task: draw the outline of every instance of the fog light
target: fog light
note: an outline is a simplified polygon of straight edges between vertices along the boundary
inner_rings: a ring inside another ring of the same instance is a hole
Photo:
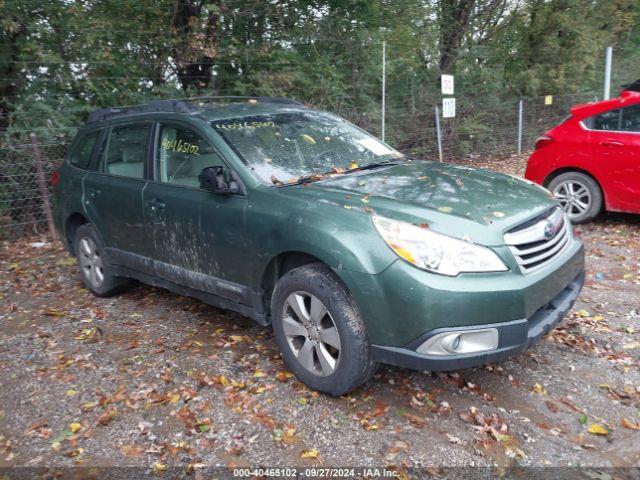
[[[417,350],[418,353],[430,355],[457,355],[483,352],[498,349],[499,337],[498,330],[494,328],[486,328],[488,329],[466,330],[443,332],[438,334],[425,341]]]

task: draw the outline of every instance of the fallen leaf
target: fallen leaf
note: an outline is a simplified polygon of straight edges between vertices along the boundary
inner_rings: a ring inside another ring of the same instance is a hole
[[[65,456],[71,458],[76,457],[80,455],[84,452],[84,449],[80,447],[80,448],[73,449],[64,453]]]
[[[23,434],[23,436],[24,436],[28,435],[34,431],[39,429],[48,425],[48,422],[45,420],[38,420],[32,424],[27,428]]]
[[[408,413],[404,415],[411,424],[418,428],[423,428],[426,424],[427,423],[425,419],[419,416]]]
[[[100,404],[96,401],[92,402],[90,402],[86,403],[81,406],[81,410],[86,412],[91,410],[98,406]]]
[[[367,419],[362,419],[360,422],[360,423],[365,430],[370,431],[374,431],[379,429],[379,426],[375,424],[370,423]]]
[[[319,455],[319,453],[317,449],[314,448],[310,450],[303,450],[301,453],[301,458],[312,458],[317,459]]]
[[[288,371],[280,371],[276,373],[275,378],[279,381],[285,383],[291,378],[294,377],[292,373]]]
[[[454,210],[452,208],[447,206],[442,206],[444,207],[438,207],[438,211],[445,213],[450,213]]]
[[[625,428],[635,430],[640,430],[640,424],[636,423],[633,422],[622,416],[621,421],[621,425]]]
[[[56,265],[61,266],[72,266],[76,265],[76,259],[74,257],[70,257],[56,261]]]
[[[125,456],[137,458],[142,457],[142,456],[144,452],[143,448],[138,446],[132,445],[124,445],[120,447],[122,452]]]
[[[98,426],[105,426],[111,422],[117,415],[117,411],[114,407],[110,408],[98,418],[97,423]]]
[[[546,405],[548,409],[554,413],[557,413],[559,410],[558,406],[554,403],[550,401],[545,401],[545,405]]]
[[[72,433],[76,433],[77,432],[82,428],[82,425],[80,423],[74,422],[69,425],[69,427]]]
[[[57,443],[58,445],[65,440],[73,436],[72,432],[68,430],[66,430],[59,432],[52,440],[52,446]]]
[[[534,393],[542,395],[547,395],[547,390],[538,383],[535,383],[532,390]]]
[[[593,424],[589,426],[588,431],[590,433],[597,435],[608,435],[609,431],[597,424]]]

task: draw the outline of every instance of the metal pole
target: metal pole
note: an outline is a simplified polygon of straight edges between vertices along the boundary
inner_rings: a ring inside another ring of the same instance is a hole
[[[607,47],[606,52],[605,68],[604,91],[603,99],[606,100],[610,99],[611,74],[612,62],[612,47]]]
[[[442,142],[441,137],[441,131],[438,106],[436,104],[435,109],[435,117],[436,133],[438,150],[439,160],[441,163],[443,160]]]
[[[517,147],[518,155],[522,154],[523,127],[523,101],[521,98],[519,102],[518,123],[518,142]]]
[[[381,118],[381,136],[383,143],[385,140],[385,129],[386,99],[386,42],[387,41],[383,40],[382,45],[382,89]]]
[[[57,239],[56,231],[55,231],[49,194],[46,182],[42,159],[37,137],[35,133],[31,133],[30,135],[32,147],[35,159],[36,172],[39,184],[40,195],[43,202],[43,208],[49,231],[50,234],[53,241]]]

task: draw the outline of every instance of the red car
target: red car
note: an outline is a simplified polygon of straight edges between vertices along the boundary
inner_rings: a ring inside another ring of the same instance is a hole
[[[525,178],[544,186],[554,194],[573,223],[586,222],[596,217],[602,210],[635,213],[640,213],[640,80],[622,92],[619,98],[576,106],[571,109],[571,116],[537,140],[534,152],[529,159],[525,174]]]

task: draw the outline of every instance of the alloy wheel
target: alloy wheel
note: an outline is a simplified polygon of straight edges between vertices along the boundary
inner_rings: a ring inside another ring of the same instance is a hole
[[[557,185],[552,192],[571,220],[589,211],[592,201],[591,194],[587,186],[580,182],[575,180],[567,180]]]
[[[79,249],[79,261],[82,272],[86,280],[90,283],[92,287],[97,288],[103,284],[104,280],[104,265],[96,244],[94,240],[88,237],[85,237],[80,240]]]
[[[325,306],[318,298],[308,292],[298,291],[291,294],[286,298],[283,310],[282,327],[289,347],[301,365],[313,374],[320,376],[327,376],[332,374],[336,369],[340,360],[341,343],[339,333],[335,323]]]

